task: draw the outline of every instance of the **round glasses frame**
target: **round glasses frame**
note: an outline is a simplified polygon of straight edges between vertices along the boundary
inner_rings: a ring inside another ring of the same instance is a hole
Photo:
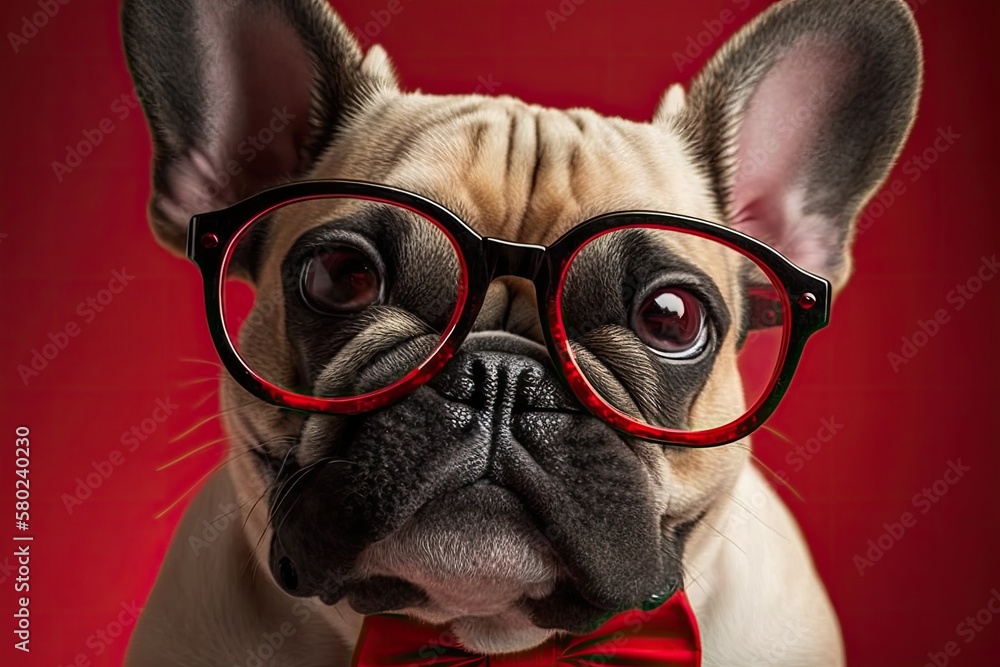
[[[246,391],[271,404],[299,411],[344,415],[375,411],[396,402],[431,379],[449,362],[473,327],[491,281],[502,276],[517,276],[533,281],[546,345],[561,380],[589,412],[618,430],[632,436],[664,444],[688,447],[718,446],[741,439],[760,427],[776,408],[789,385],[809,337],[829,323],[831,287],[828,281],[803,270],[763,242],[725,226],[691,217],[653,211],[625,211],[605,214],[583,221],[547,247],[483,237],[447,208],[418,194],[383,185],[353,180],[319,180],[295,182],[271,188],[226,208],[192,217],[187,236],[187,255],[202,273],[208,323],[214,344],[227,371]],[[296,202],[327,198],[353,198],[403,207],[435,224],[451,242],[461,265],[456,307],[429,359],[391,385],[357,397],[317,397],[290,392],[271,383],[253,371],[239,355],[224,323],[224,284],[234,248],[256,221],[274,210]],[[785,321],[778,361],[766,389],[743,416],[729,424],[702,431],[685,431],[649,425],[618,409],[602,398],[575,364],[561,308],[561,287],[575,255],[592,240],[613,231],[639,227],[684,232],[721,243],[752,259],[778,289]]]

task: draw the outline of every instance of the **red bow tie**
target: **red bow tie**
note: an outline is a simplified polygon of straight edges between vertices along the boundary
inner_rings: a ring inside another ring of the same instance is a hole
[[[701,663],[701,645],[696,621],[685,594],[679,591],[668,601],[652,611],[633,610],[616,615],[593,633],[585,636],[555,638],[532,650],[499,656],[482,656],[468,653],[451,640],[449,632],[393,615],[374,615],[365,619],[354,655],[353,667],[641,667],[699,667]]]

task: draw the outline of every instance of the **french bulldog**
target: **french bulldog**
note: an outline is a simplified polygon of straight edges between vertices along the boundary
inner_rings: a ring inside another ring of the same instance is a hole
[[[704,665],[836,666],[845,663],[839,623],[796,522],[752,461],[748,440],[711,448],[666,446],[623,435],[584,411],[559,385],[543,347],[535,293],[528,282],[508,277],[493,281],[471,334],[433,383],[378,411],[350,416],[300,413],[258,401],[223,373],[219,397],[230,450],[226,466],[211,476],[186,510],[130,642],[126,664],[139,667],[253,664],[312,666],[348,665],[365,615],[391,611],[446,628],[467,649],[486,656],[530,649],[561,633],[587,629],[610,609],[632,609],[673,581],[682,581],[700,625]],[[649,123],[606,117],[587,109],[549,109],[505,96],[437,96],[403,90],[387,53],[378,44],[364,50],[325,0],[124,0],[121,19],[127,62],[150,127],[154,151],[150,223],[160,244],[183,255],[191,216],[226,207],[271,186],[303,179],[356,179],[414,191],[457,212],[482,236],[545,246],[586,218],[605,212],[642,209],[682,214],[729,226],[762,240],[839,291],[850,276],[854,220],[885,179],[911,128],[922,83],[922,51],[915,21],[903,0],[781,0],[736,33],[688,85],[670,84]],[[281,280],[283,262],[316,220],[287,216],[246,241],[233,261],[270,313],[247,319],[245,334],[276,373],[296,362],[312,333],[285,323],[297,295]],[[429,275],[418,239],[404,238],[408,299],[432,301],[440,287]],[[476,438],[454,427],[455,395],[479,391],[487,405],[507,405],[477,421]],[[731,365],[717,365],[694,402],[738,401],[740,378]],[[545,403],[546,418],[531,430],[518,426],[534,400]],[[513,399],[517,383],[496,380],[526,373],[542,389]],[[335,459],[302,484],[289,484],[288,472]],[[289,593],[281,554],[293,554],[299,590]],[[228,513],[235,518],[207,543],[203,528]],[[296,503],[276,521],[276,507],[289,497]],[[688,261],[709,266],[717,260],[695,253]]]

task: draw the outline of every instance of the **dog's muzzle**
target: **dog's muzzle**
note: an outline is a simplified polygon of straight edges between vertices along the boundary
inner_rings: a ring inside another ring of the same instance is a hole
[[[612,611],[635,607],[652,596],[680,586],[680,542],[661,530],[650,470],[636,450],[647,445],[630,442],[580,408],[561,387],[540,347],[507,335],[475,335],[437,377],[400,403],[379,412],[346,419],[315,415],[303,433],[302,445],[327,453],[311,467],[290,465],[270,498],[275,532],[270,551],[271,572],[286,591],[296,596],[319,596],[330,605],[345,597],[362,614],[436,605],[432,583],[492,586],[529,614],[536,626],[586,632]]]

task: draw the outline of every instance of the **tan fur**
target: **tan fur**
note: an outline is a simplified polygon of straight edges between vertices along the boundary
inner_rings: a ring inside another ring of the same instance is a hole
[[[309,177],[373,180],[415,191],[456,210],[483,235],[543,245],[588,217],[607,211],[631,209],[681,211],[707,219],[719,219],[701,175],[685,167],[689,159],[679,138],[649,125],[604,118],[584,109],[567,112],[530,106],[515,100],[472,97],[444,98],[407,95],[385,100],[377,122],[359,118],[336,151],[323,160]],[[739,443],[720,448],[679,452],[650,447],[661,458],[652,465],[662,495],[657,504],[680,523],[732,487],[744,468],[749,449]],[[226,419],[227,429],[233,436],[233,464],[228,469],[239,497],[258,498],[264,491],[248,457],[240,456],[249,438],[234,417],[236,411],[268,439],[298,432],[301,417],[280,416],[276,408],[253,400],[232,381],[224,380],[223,407],[234,411]],[[270,239],[257,298],[269,308],[281,302],[278,265],[295,239],[322,220],[319,207],[295,206],[293,215],[280,216]],[[249,319],[270,325],[244,332],[244,347],[255,362],[281,376],[291,358],[281,316]],[[712,413],[722,407],[738,415],[743,401],[731,332],[699,404]],[[691,238],[685,251],[723,287],[730,286],[728,297],[738,304],[739,296],[728,276],[736,270],[712,243]],[[392,169],[374,145],[389,155],[405,137],[394,137],[391,128],[405,127],[432,116],[442,120],[410,145],[408,156]],[[533,293],[524,282],[508,279],[506,293],[536,332],[538,325]],[[261,544],[269,544],[274,528],[267,525],[266,503],[259,503],[247,521],[246,537],[262,536]],[[358,618],[345,604],[317,612],[339,628],[345,618],[354,620],[339,635],[348,643]],[[494,178],[504,161],[511,141],[515,158],[505,180]],[[255,566],[259,576],[269,578],[265,549],[257,549]],[[480,152],[470,151],[468,135],[485,127]],[[775,529],[796,540],[794,525],[785,521]],[[461,164],[470,178],[456,182],[452,165]],[[472,105],[477,110],[453,122],[453,114]],[[517,117],[517,130],[510,135],[511,117]],[[532,191],[531,177],[537,167],[539,178]],[[718,423],[718,416],[701,418]]]
[[[445,98],[411,94],[385,98],[371,113],[357,119],[344,133],[344,139],[308,176],[312,178],[344,178],[375,181],[419,193],[457,212],[482,235],[544,246],[589,217],[618,210],[683,211],[690,215],[721,222],[702,176],[685,166],[690,159],[677,136],[649,124],[606,118],[586,109],[563,111],[529,105],[512,98],[461,96]],[[269,243],[257,299],[269,307],[282,301],[279,265],[294,241],[309,229],[345,212],[342,205],[314,202],[280,211]],[[732,330],[719,355],[713,375],[692,411],[693,424],[717,425],[739,417],[744,407],[735,349],[735,334]],[[678,458],[675,473],[697,508],[722,484],[731,483],[747,451],[734,447],[688,452]],[[735,254],[710,241],[692,237],[671,239],[682,256],[689,257],[724,290],[728,303],[739,304],[741,297],[731,275],[736,275]],[[245,333],[262,358],[253,360],[276,377],[283,377],[290,354],[282,316],[254,319],[274,326]],[[507,281],[521,286],[511,297],[534,331],[539,327],[534,295],[525,282]],[[418,135],[396,133],[417,123],[425,129]],[[391,157],[405,142],[407,158],[393,163]],[[672,510],[685,519],[681,504],[675,501]],[[480,150],[472,150],[472,135],[478,135]],[[455,165],[467,176],[455,180]],[[262,410],[270,414],[275,409],[261,405]],[[244,392],[227,382],[237,395]]]
[[[731,222],[731,184],[736,158],[732,138],[773,53],[759,54],[752,48],[756,30],[769,29],[776,40],[797,37],[782,21],[798,12],[818,22],[810,0],[789,0],[745,28],[710,64],[687,95],[681,85],[669,87],[651,124],[603,117],[587,109],[558,110],[531,105],[509,97],[437,96],[400,92],[389,57],[377,46],[363,57],[350,39],[338,55],[364,84],[333,140],[299,178],[354,178],[399,187],[442,203],[483,235],[545,246],[582,221],[603,212],[641,209],[679,213],[721,223]],[[267,502],[250,503],[266,490],[246,448],[258,443],[250,430],[279,449],[297,438],[307,418],[261,403],[227,377],[222,382],[222,405],[232,448],[227,469],[213,476],[185,514],[130,646],[128,666],[217,665],[228,654],[247,655],[290,616],[301,618],[285,647],[268,664],[302,667],[346,665],[362,620],[344,601],[333,607],[286,597],[271,578],[266,549],[273,535]],[[711,449],[682,449],[649,444],[635,447],[656,493],[652,501],[665,527],[705,515],[692,534],[684,557],[685,584],[702,629],[705,666],[772,665],[787,667],[836,667],[844,661],[838,622],[793,518],[750,461],[748,441]],[[297,239],[327,219],[329,202],[298,205],[277,213],[265,244],[256,287],[258,308],[268,308],[269,317],[250,318],[239,340],[241,353],[271,376],[291,380],[294,355],[285,330],[280,264]],[[429,621],[446,622],[469,598],[497,608],[460,628],[459,637],[474,647],[500,652],[536,645],[551,634],[533,627],[509,599],[491,599],[489,586],[472,590],[444,586],[427,610],[402,610]],[[849,273],[850,222],[883,178],[911,124],[919,80],[905,82],[892,138],[884,139],[869,180],[842,212],[844,243],[830,243],[829,276],[839,289]],[[499,329],[540,342],[542,337],[532,285],[522,279],[506,277],[491,284],[475,330]],[[722,344],[709,380],[690,411],[694,425],[726,422],[744,409],[734,326]],[[394,572],[430,555],[418,551],[434,552],[434,535],[395,535],[366,550],[358,565],[371,573]],[[707,272],[731,304],[740,304],[737,262],[710,242],[690,238],[672,248]],[[186,208],[199,192],[156,194],[150,212],[158,238],[177,251],[182,245]],[[210,549],[195,554],[189,541],[232,504],[239,504],[245,530],[228,529]],[[900,53],[912,48],[912,23],[902,2],[878,0],[878,20],[895,21]],[[543,594],[552,583],[553,562],[539,549],[530,590]],[[852,0],[837,0],[836,19],[846,27],[857,8]],[[192,160],[181,169],[183,185],[195,181],[204,160]],[[140,59],[139,74],[155,81],[155,67]],[[448,562],[449,570],[470,576],[467,562]],[[327,17],[325,3],[309,1],[308,5]],[[328,33],[343,41],[339,22]],[[161,100],[147,108],[159,115]],[[600,344],[614,344],[614,332]]]

